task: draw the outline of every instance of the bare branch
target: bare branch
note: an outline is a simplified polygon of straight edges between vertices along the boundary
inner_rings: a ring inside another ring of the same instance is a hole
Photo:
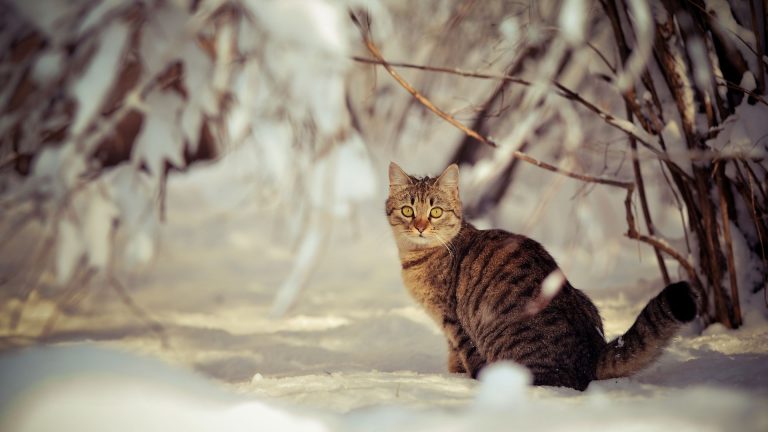
[[[486,79],[502,80],[529,86],[531,82],[521,78],[503,74],[496,74],[481,72],[468,71],[456,68],[451,68],[400,62],[392,62],[381,59],[372,59],[353,55],[352,60],[362,63],[377,65],[382,65],[386,64],[393,67],[397,67],[409,69],[415,69],[424,71],[444,73],[471,78]]]
[[[616,68],[611,64],[603,53],[593,44],[589,42],[586,42],[586,45],[596,53],[607,67],[611,70],[611,72],[615,74],[616,72]]]
[[[719,86],[727,87],[727,88],[740,91],[746,94],[761,103],[768,106],[768,102],[765,98],[755,91],[751,91],[745,88],[731,82],[723,79],[723,82],[716,84]]]
[[[14,152],[6,156],[6,158],[2,160],[0,160],[0,170],[4,169],[5,167],[10,165],[16,162],[17,159],[19,159],[20,155],[14,151]]]
[[[632,124],[617,118],[611,114],[601,109],[591,102],[585,99],[581,95],[558,82],[551,83],[557,90],[555,94],[572,101],[577,102],[599,116],[608,124],[631,136],[661,159],[668,160],[667,156],[655,146],[655,138],[636,129]],[[372,59],[360,57],[352,57],[353,60],[363,63],[380,65],[385,67],[389,71],[393,66],[434,72],[445,73],[471,78],[503,80],[527,86],[533,85],[531,82],[517,77],[506,75],[464,71],[464,70],[396,62],[391,63],[382,59]],[[462,125],[461,129],[465,131],[466,128]],[[471,137],[476,137],[469,133]]]
[[[452,124],[458,123],[457,127],[473,138],[496,147],[496,144],[476,131],[468,128],[437,108],[428,100],[409,87],[392,68],[390,63],[383,59],[374,44],[368,38],[364,36],[367,45],[373,54],[379,60],[361,59],[365,62],[384,66],[394,78],[428,108]],[[514,157],[539,167],[568,177],[587,182],[607,185],[624,188],[634,187],[632,183],[600,178],[568,171],[539,160],[519,151],[511,152]],[[530,82],[517,78],[500,75],[494,76],[476,73],[462,72],[458,75],[480,78],[504,79],[530,86]],[[433,71],[453,73],[453,70],[446,68],[437,68]],[[415,68],[426,70],[434,70],[427,66],[419,66]],[[606,117],[614,118],[610,114],[604,113]],[[600,109],[590,104],[596,111]]]
[[[723,239],[725,244],[730,286],[731,296],[734,312],[734,326],[739,327],[742,323],[741,309],[740,307],[733,245],[731,234],[727,200],[726,197],[726,189],[724,183],[724,168],[721,163],[715,174],[717,180],[717,184],[719,195],[719,201],[722,224]]]
[[[632,208],[632,196],[633,188],[629,188],[625,200],[625,210],[628,228],[627,237],[633,239],[646,243],[674,258],[686,271],[691,282],[700,293],[704,293],[704,289],[701,281],[693,265],[681,254],[664,241],[652,236],[642,234],[637,231],[636,224]],[[701,296],[702,300],[707,297]]]
[[[498,146],[492,141],[467,127],[450,115],[437,107],[428,99],[411,86],[405,79],[401,77],[383,57],[379,50],[369,37],[369,33],[358,20],[354,14],[350,14],[353,20],[360,30],[364,43],[369,51],[398,83],[410,93],[424,106],[463,132],[479,141],[492,147]]]
[[[53,330],[55,325],[59,318],[62,311],[68,312],[83,300],[88,292],[89,282],[96,273],[92,270],[85,270],[82,266],[78,266],[78,270],[74,277],[69,282],[68,287],[64,290],[64,294],[56,304],[56,308],[51,312],[46,321],[40,334],[40,338],[44,339],[50,336]]]
[[[760,28],[758,21],[758,17],[761,16],[756,5],[755,0],[749,0],[751,16],[751,23],[756,45],[756,56],[758,68],[757,74],[757,92],[762,94],[765,90],[765,66],[763,60],[765,52],[764,51],[763,40],[761,37],[761,30],[765,31],[765,28]],[[763,6],[763,13],[765,13],[765,3]]]

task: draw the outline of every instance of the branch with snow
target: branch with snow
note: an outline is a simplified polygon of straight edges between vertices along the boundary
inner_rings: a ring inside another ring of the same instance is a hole
[[[219,1],[183,2],[163,1],[146,3],[86,2],[67,4],[16,1],[3,7],[5,28],[0,43],[16,51],[3,59],[0,68],[12,72],[14,85],[0,93],[0,105],[10,107],[0,125],[0,191],[1,221],[14,229],[7,234],[13,235],[30,222],[43,224],[41,243],[49,245],[43,252],[53,265],[39,270],[34,289],[44,282],[62,286],[82,286],[85,273],[112,285],[125,303],[141,319],[148,320],[126,292],[117,288],[115,272],[140,268],[152,260],[156,252],[159,212],[165,198],[165,184],[169,171],[245,146],[254,146],[261,157],[251,169],[259,173],[264,188],[280,190],[282,202],[300,203],[305,212],[321,214],[324,221],[348,213],[351,207],[371,193],[373,183],[368,156],[360,137],[351,129],[344,90],[350,34],[340,24],[346,9],[326,1],[304,2]],[[297,263],[296,274],[317,258],[318,250],[302,247],[303,255]],[[285,309],[294,299],[297,289],[283,288],[280,309]],[[39,45],[19,44],[20,35],[32,34]],[[23,157],[32,160],[29,170],[16,168]],[[49,261],[38,257],[26,265],[37,266]]]

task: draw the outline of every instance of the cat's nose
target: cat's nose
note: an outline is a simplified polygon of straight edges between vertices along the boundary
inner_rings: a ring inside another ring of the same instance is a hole
[[[416,219],[414,222],[414,227],[421,233],[426,229],[428,225],[428,221],[425,219]]]

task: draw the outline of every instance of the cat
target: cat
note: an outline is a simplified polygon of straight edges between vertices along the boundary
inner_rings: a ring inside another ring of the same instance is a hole
[[[524,236],[496,229],[480,230],[464,220],[459,193],[459,168],[452,164],[437,178],[409,176],[393,161],[389,167],[389,195],[386,201],[386,213],[398,247],[404,286],[443,330],[449,345],[448,370],[452,373],[466,373],[474,379],[485,365],[502,360],[511,360],[527,367],[533,375],[533,385],[562,386],[584,391],[591,381],[629,376],[650,364],[683,324],[694,319],[697,313],[696,299],[688,283],[683,281],[669,285],[646,305],[631,328],[623,335],[609,343],[604,339],[602,320],[595,306],[588,297],[561,276],[559,290],[555,294],[541,288],[548,276],[561,270],[551,255],[537,242]]]

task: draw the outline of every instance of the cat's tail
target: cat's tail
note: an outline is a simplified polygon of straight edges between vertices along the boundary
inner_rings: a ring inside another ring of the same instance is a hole
[[[607,344],[602,351],[598,360],[596,375],[597,379],[607,379],[628,376],[642,369],[648,365],[660,355],[664,347],[682,325],[694,319],[697,312],[697,303],[693,292],[688,282],[678,282],[668,286],[645,306],[630,329],[623,335]]]

